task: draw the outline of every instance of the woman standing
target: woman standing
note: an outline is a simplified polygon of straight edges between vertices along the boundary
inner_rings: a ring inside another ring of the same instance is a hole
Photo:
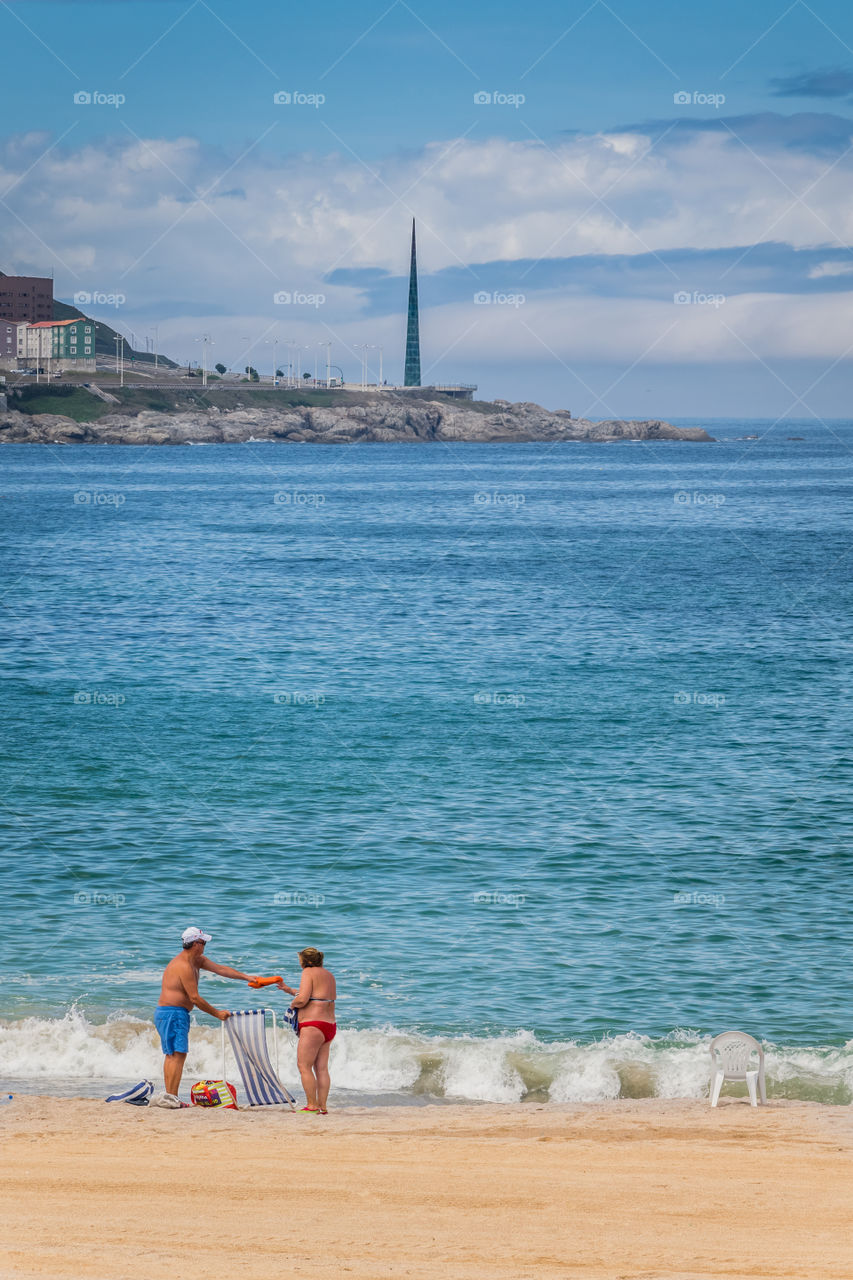
[[[311,946],[297,953],[303,972],[299,988],[295,990],[281,982],[281,988],[293,996],[291,1007],[297,1010],[297,1024],[298,1042],[297,1063],[306,1096],[306,1104],[301,1111],[327,1115],[327,1102],[330,1085],[328,1062],[331,1042],[336,1034],[335,1011],[336,985],[334,977],[323,965],[324,954]]]

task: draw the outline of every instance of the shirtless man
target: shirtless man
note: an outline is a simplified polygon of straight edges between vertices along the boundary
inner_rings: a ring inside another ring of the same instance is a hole
[[[152,1099],[150,1104],[174,1110],[182,1106],[178,1098],[178,1091],[188,1050],[188,1035],[190,1023],[190,1010],[195,1007],[224,1022],[230,1015],[228,1011],[217,1010],[198,993],[198,974],[202,970],[235,980],[248,981],[250,976],[227,966],[217,964],[205,956],[204,949],[212,937],[195,927],[189,927],[182,934],[183,949],[169,963],[164,971],[158,1007],[155,1011],[154,1022],[160,1037],[164,1056],[164,1079],[165,1093]]]

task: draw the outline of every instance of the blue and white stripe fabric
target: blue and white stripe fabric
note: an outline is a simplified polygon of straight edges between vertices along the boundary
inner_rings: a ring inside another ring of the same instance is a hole
[[[269,1056],[266,1038],[266,1009],[261,1009],[233,1011],[225,1023],[228,1035],[246,1091],[249,1106],[295,1104],[295,1099],[280,1082],[272,1066]]]
[[[154,1091],[154,1086],[150,1081],[144,1080],[120,1093],[107,1096],[106,1102],[125,1102],[134,1105],[147,1105],[149,1099]]]

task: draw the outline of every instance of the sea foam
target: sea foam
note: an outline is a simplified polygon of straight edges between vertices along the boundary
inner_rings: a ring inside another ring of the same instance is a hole
[[[506,1104],[528,1100],[558,1103],[598,1102],[623,1097],[699,1098],[707,1096],[709,1074],[708,1037],[683,1029],[657,1039],[638,1034],[616,1035],[585,1043],[572,1040],[544,1042],[527,1030],[489,1038],[419,1034],[390,1026],[368,1029],[340,1029],[331,1049],[333,1085],[365,1095],[396,1095],[399,1101],[433,1098]],[[0,1024],[0,1076],[45,1094],[77,1084],[86,1093],[100,1081],[159,1079],[162,1057],[153,1024],[129,1015],[117,1015],[102,1023],[92,1023],[76,1006],[60,1018],[29,1017]],[[766,1046],[768,1090],[771,1096],[840,1104],[853,1102],[853,1041],[844,1046]],[[222,1073],[221,1034],[219,1027],[202,1022],[192,1028],[185,1078],[216,1078]],[[281,1079],[298,1090],[295,1037],[280,1027],[277,1033]],[[229,1050],[227,1073],[237,1078]]]

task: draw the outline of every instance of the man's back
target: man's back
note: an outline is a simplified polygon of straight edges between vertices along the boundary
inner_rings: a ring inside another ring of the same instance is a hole
[[[197,977],[198,971],[191,958],[185,950],[175,956],[168,964],[164,970],[159,1001],[159,1006],[178,1006],[189,1010],[193,1007],[193,1003],[187,991],[184,980],[188,978]]]

